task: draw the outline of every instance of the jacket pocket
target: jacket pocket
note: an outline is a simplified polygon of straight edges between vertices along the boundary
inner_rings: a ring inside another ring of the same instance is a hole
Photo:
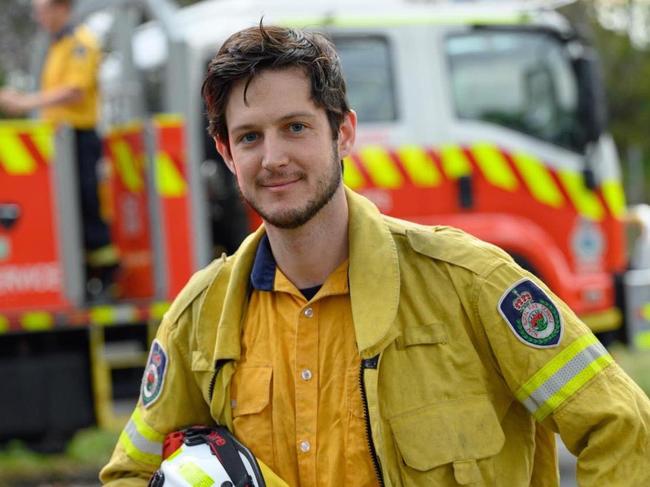
[[[271,402],[272,367],[252,367],[244,366],[236,370],[231,386],[231,401],[233,420],[233,432],[237,439],[250,449],[260,459],[268,465],[273,465],[274,452],[273,445],[273,436]]]
[[[415,485],[481,485],[496,486],[492,459],[503,447],[505,437],[496,414],[487,396],[471,396],[466,398],[431,405],[399,415],[389,420],[397,451],[403,462],[398,462],[403,483],[408,486]]]

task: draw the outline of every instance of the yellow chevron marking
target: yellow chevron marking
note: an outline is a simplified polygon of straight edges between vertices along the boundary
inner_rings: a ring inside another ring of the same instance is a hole
[[[345,184],[352,189],[356,189],[360,188],[365,185],[364,179],[361,173],[354,162],[351,157],[347,157],[343,159],[344,168],[343,179]]]
[[[114,307],[110,306],[94,306],[89,312],[89,317],[92,324],[103,326],[111,325],[115,323],[116,319],[116,311]]]
[[[617,180],[605,180],[602,184],[602,188],[603,196],[613,216],[620,219],[624,214],[626,210],[626,203],[622,183]]]
[[[133,193],[137,193],[141,191],[143,187],[143,182],[138,170],[140,162],[127,143],[123,140],[118,139],[111,142],[111,146],[115,159],[115,167],[126,188]]]
[[[20,321],[22,327],[27,330],[32,331],[36,331],[47,330],[53,328],[54,324],[54,320],[53,316],[49,313],[45,312],[29,312],[22,315]]]
[[[402,162],[405,170],[416,187],[433,187],[438,185],[441,180],[441,176],[437,168],[424,149],[418,146],[412,145],[401,146],[396,152]]]
[[[51,164],[54,156],[54,134],[52,128],[48,126],[49,127],[43,127],[39,130],[34,132],[31,138],[36,148],[48,164]]]
[[[388,153],[385,149],[379,146],[365,146],[359,153],[359,157],[363,162],[371,178],[377,187],[382,188],[394,189],[402,186],[403,182],[403,178],[395,166]]]
[[[170,303],[166,301],[160,301],[156,302],[150,306],[150,317],[155,320],[161,320],[169,308],[170,307]]]
[[[156,171],[155,175],[156,183],[156,187],[159,194],[164,197],[177,197],[185,195],[188,188],[183,177],[167,153],[161,151],[157,153],[156,162]]]
[[[36,169],[36,163],[29,152],[24,146],[18,138],[14,129],[8,126],[0,126],[0,160],[3,164],[5,170],[11,175],[25,175],[32,174]]]
[[[182,125],[183,121],[183,116],[179,114],[169,113],[162,113],[154,115],[153,119],[154,123],[161,127],[176,126]]]
[[[0,316],[0,334],[8,332],[10,327],[9,324],[9,320],[5,317],[1,315]]]
[[[564,170],[560,170],[559,173],[560,178],[563,183],[568,194],[576,208],[579,214],[586,218],[596,221],[602,220],[604,216],[604,210],[600,202],[594,192],[590,191],[584,184],[584,180],[582,176],[579,172]]]
[[[456,145],[446,145],[441,148],[441,156],[443,169],[445,172],[448,178],[453,180],[471,174],[471,167],[467,158],[463,152],[461,147]]]
[[[543,204],[556,208],[560,208],[564,206],[565,200],[561,192],[549,171],[537,158],[529,154],[515,153],[513,159],[533,198]]]
[[[472,147],[472,152],[477,163],[488,182],[495,186],[508,191],[515,191],[518,186],[518,181],[502,153],[495,145],[486,142],[484,143],[478,143]]]

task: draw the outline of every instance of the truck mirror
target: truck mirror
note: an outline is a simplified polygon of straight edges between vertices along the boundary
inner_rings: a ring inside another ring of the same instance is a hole
[[[593,49],[585,48],[582,54],[573,61],[574,68],[579,85],[578,118],[583,129],[583,140],[585,149],[589,144],[597,141],[606,129],[607,121],[607,102],[604,90],[602,72],[599,60]]]

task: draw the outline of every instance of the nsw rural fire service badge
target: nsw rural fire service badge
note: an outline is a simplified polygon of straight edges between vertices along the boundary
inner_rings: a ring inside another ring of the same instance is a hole
[[[499,301],[498,310],[519,340],[530,346],[540,348],[550,348],[558,345],[562,335],[562,319],[556,306],[547,294],[529,279],[525,279],[517,282],[506,291]]]
[[[154,340],[152,344],[141,385],[141,399],[144,407],[148,407],[157,400],[163,388],[168,359],[165,351],[160,342]]]

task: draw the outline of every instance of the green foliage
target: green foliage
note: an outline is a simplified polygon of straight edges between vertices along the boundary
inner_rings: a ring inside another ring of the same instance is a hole
[[[45,485],[58,481],[63,485],[69,485],[74,482],[81,482],[85,483],[95,481],[100,468],[106,464],[117,441],[118,433],[95,429],[89,429],[78,432],[69,444],[64,454],[47,455],[34,452],[29,449],[20,441],[11,441],[4,449],[0,450],[0,487],[26,485],[24,486]]]

